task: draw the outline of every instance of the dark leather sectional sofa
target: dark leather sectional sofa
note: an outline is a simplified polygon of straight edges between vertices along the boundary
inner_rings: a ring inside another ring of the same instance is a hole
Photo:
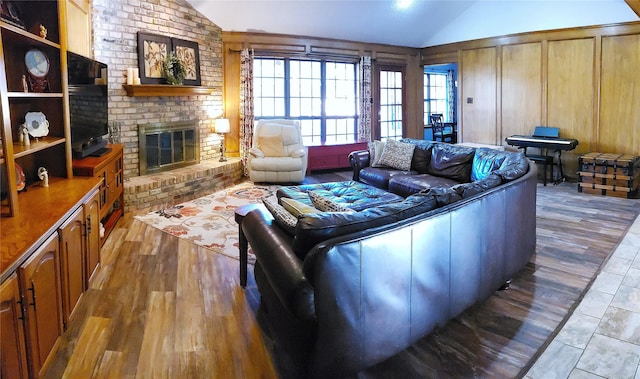
[[[486,299],[526,265],[535,249],[536,168],[523,154],[434,143],[418,140],[403,140],[416,145],[410,171],[369,167],[368,152],[353,152],[354,179],[406,196],[399,201],[380,205],[354,212],[324,212],[301,215],[293,232],[285,230],[265,208],[248,212],[240,226],[256,257],[255,277],[261,296],[261,305],[271,328],[297,344],[298,358],[305,361],[305,369],[297,374],[301,377],[340,377],[353,374],[395,355],[473,305]],[[436,188],[433,183],[443,183],[444,179],[453,181]]]

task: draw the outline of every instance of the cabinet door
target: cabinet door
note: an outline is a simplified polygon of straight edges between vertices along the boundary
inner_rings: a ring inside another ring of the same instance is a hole
[[[69,36],[73,36],[73,38],[68,38],[68,50],[72,51],[85,56],[91,56],[91,3],[87,0],[67,0],[67,32]]]
[[[40,248],[34,252],[31,256],[18,270],[18,275],[26,307],[27,353],[30,370],[34,377],[38,375],[57,339],[62,333],[62,301],[60,292],[59,269],[59,248],[58,233],[54,232]]]
[[[83,209],[79,209],[59,228],[60,238],[61,270],[63,302],[63,319],[66,323],[80,298],[84,290],[84,286],[85,282],[84,275],[85,268],[84,257],[85,248],[84,243],[85,239]]]
[[[100,260],[100,207],[99,192],[95,192],[93,196],[83,205],[86,228],[86,261],[87,265],[85,278],[86,278],[85,288],[89,287],[89,280]]]
[[[13,378],[20,379],[27,378],[27,365],[24,334],[24,321],[22,305],[22,300],[20,294],[17,275],[13,273],[0,287],[0,365],[0,377],[5,378]]]

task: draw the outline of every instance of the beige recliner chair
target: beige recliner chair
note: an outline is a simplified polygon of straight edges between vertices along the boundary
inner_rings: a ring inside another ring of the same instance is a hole
[[[304,180],[307,168],[308,150],[303,144],[299,122],[294,120],[258,120],[255,125],[253,137],[252,147],[249,151],[248,160],[248,170],[251,181],[256,182],[299,183]]]

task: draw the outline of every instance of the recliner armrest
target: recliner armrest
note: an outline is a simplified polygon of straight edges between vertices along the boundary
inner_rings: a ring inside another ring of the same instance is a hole
[[[357,150],[359,151],[354,151],[349,154],[349,159],[350,165],[353,170],[353,181],[359,181],[359,173],[361,169],[370,166],[370,154],[369,150]]]
[[[263,153],[260,149],[253,147],[249,149],[249,154],[257,158],[261,158],[265,156],[264,151]]]

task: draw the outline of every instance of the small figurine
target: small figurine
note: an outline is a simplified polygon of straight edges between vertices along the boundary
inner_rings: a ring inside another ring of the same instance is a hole
[[[38,170],[38,175],[39,179],[43,181],[42,185],[44,186],[42,187],[47,187],[49,186],[48,179],[48,172],[45,167],[40,167]]]
[[[27,75],[22,75],[21,81],[22,81],[23,92],[29,92],[26,76]]]
[[[24,136],[24,145],[26,146],[30,146],[30,138],[28,130],[26,127],[23,127],[22,132]]]
[[[40,25],[40,34],[39,32],[40,37],[45,38],[46,38],[47,34],[47,30],[45,26],[41,24]]]

